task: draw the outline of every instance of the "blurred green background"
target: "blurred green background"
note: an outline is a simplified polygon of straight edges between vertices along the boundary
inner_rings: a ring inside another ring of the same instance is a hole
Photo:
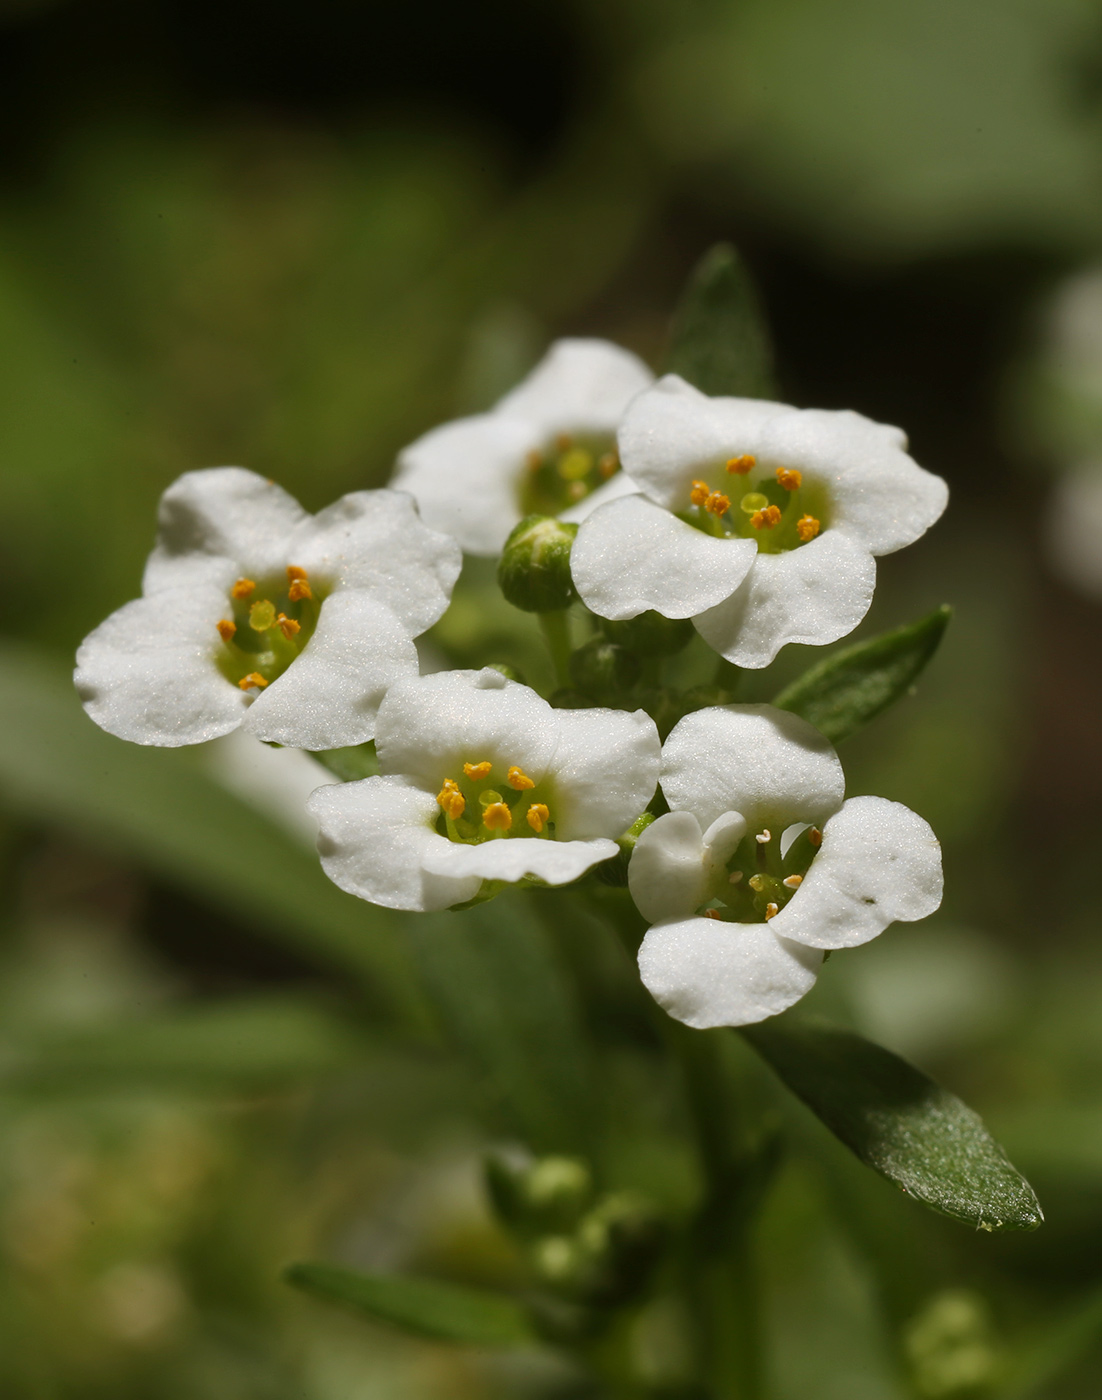
[[[518,1256],[491,1221],[478,1179],[481,1147],[507,1137],[591,1152],[606,1184],[640,1186],[676,1213],[696,1189],[675,1090],[619,946],[564,895],[500,900],[469,916],[400,919],[346,898],[322,878],[294,804],[310,774],[224,744],[207,753],[145,752],[100,735],[80,713],[66,676],[79,638],[136,591],[159,493],[183,469],[234,462],[276,478],[314,510],[344,491],[385,483],[397,448],[444,418],[490,405],[560,333],[603,334],[659,362],[672,302],[694,261],[717,238],[736,242],[759,280],[790,402],[855,409],[907,428],[917,460],[951,480],[951,510],[926,541],[886,561],[865,635],[951,601],[958,614],[919,693],[843,750],[851,788],[908,802],[944,841],[948,890],[942,913],[833,963],[808,1003],[911,1057],[978,1108],[1039,1191],[1049,1222],[1031,1237],[979,1237],[924,1213],[851,1161],[800,1111],[759,1231],[770,1400],[904,1400],[904,1396],[1095,1399],[1102,1389],[1102,977],[1096,864],[1102,836],[1101,614],[1055,581],[1039,543],[1054,453],[1030,423],[1034,356],[1048,298],[1063,277],[1102,254],[1102,8],[1088,0],[576,0],[387,6],[343,0],[4,0],[0,7],[0,569],[0,1395],[13,1400],[537,1400],[593,1394],[567,1366],[535,1352],[499,1357],[428,1344],[327,1311],[278,1282],[295,1257],[506,1285],[521,1276]],[[537,637],[475,570],[430,645],[459,665],[519,654],[538,673]],[[660,1298],[637,1324],[638,1364],[673,1396],[680,1372],[678,1320]],[[748,1094],[773,1093],[739,1045]]]

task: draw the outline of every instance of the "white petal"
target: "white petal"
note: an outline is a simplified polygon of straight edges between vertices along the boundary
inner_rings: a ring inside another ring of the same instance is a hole
[[[526,420],[487,413],[448,423],[425,434],[400,452],[392,485],[414,496],[426,525],[453,536],[468,554],[496,555],[521,517],[520,496],[527,452],[545,445],[540,427]]]
[[[444,672],[395,683],[380,708],[376,730],[376,746],[382,773],[409,775],[435,794],[443,778],[461,773],[463,762],[491,762],[503,782],[508,766],[517,765],[536,783],[542,779],[555,752],[558,739],[556,712],[530,688],[504,679],[498,672],[489,670]]]
[[[84,640],[77,653],[76,687],[87,713],[103,729],[129,741],[148,745],[177,746],[210,740],[239,726],[249,704],[249,697],[221,673],[214,658],[220,642],[215,628],[225,609],[226,597],[215,588],[198,585],[185,591],[168,590],[129,603],[111,615]]]
[[[625,496],[639,494],[640,487],[626,473],[621,470],[577,504],[559,513],[559,519],[569,523],[580,523],[587,518],[602,505]]]
[[[797,412],[787,406],[755,399],[709,398],[675,375],[668,375],[632,402],[618,435],[621,460],[626,471],[651,500],[673,511],[687,509],[692,480],[739,454],[762,455],[768,425],[778,416]]]
[[[776,937],[768,924],[740,924],[699,917],[659,923],[648,931],[639,950],[639,968],[645,986],[668,1014],[696,1029],[753,1024],[781,1012],[805,995],[814,985],[822,959],[820,952]]]
[[[423,864],[436,848],[452,844],[431,828],[440,811],[434,797],[393,778],[371,777],[360,781],[322,786],[308,799],[307,808],[319,823],[318,850],[324,871],[339,887],[363,899],[390,908],[419,911],[439,910],[475,897],[481,881],[477,876],[448,877],[428,872]]]
[[[706,859],[712,867],[725,866],[748,831],[748,823],[746,818],[741,812],[729,811],[717,818],[706,830],[703,837]]]
[[[864,545],[841,530],[829,529],[811,542],[783,554],[758,554],[742,586],[722,603],[692,618],[697,630],[708,644],[734,664],[753,670],[767,666],[783,646],[790,643],[825,644],[845,636],[857,626],[869,608],[875,584],[876,563]]]
[[[577,590],[586,606],[601,616],[620,621],[652,608],[671,618],[688,618],[728,598],[739,586],[758,556],[755,541],[740,539],[721,539],[704,534],[640,495],[629,495],[601,507],[582,523],[571,553],[571,571]]]
[[[628,885],[633,901],[645,918],[656,923],[664,919],[682,918],[702,905],[706,897],[705,851],[699,823],[690,812],[670,812],[658,818],[645,829],[636,842],[628,869]]]
[[[662,787],[671,808],[693,812],[704,829],[728,812],[740,812],[757,832],[768,822],[775,839],[793,821],[821,822],[840,807],[844,791],[844,774],[834,749],[816,728],[797,716],[766,705],[735,705],[702,709],[685,716],[670,733],[663,748]]]
[[[1102,463],[1083,463],[1062,475],[1056,483],[1046,512],[1045,529],[1046,556],[1055,572],[1069,584],[1094,599],[1102,598]]]
[[[795,896],[769,924],[776,934],[821,949],[857,946],[877,936],[892,922],[918,920],[937,910],[942,896],[941,848],[928,823],[902,804],[871,796],[851,799],[823,826],[823,842]]]
[[[570,840],[620,836],[648,805],[656,790],[661,759],[661,743],[654,721],[642,709],[633,713],[604,709],[555,711],[559,742],[548,771],[557,793],[556,808],[552,815],[558,840]]]
[[[424,859],[425,868],[441,876],[470,877],[514,883],[529,875],[552,885],[560,885],[576,880],[595,864],[616,855],[617,847],[613,841],[606,839],[560,841],[530,837],[513,837],[489,841],[476,845],[445,841],[428,852]]]
[[[556,341],[533,371],[495,406],[495,415],[520,418],[539,427],[543,435],[565,432],[614,433],[629,402],[653,382],[653,374],[637,356],[610,342],[594,339],[563,339]]]
[[[302,523],[287,542],[287,563],[300,566],[310,574],[332,580],[335,588],[369,589],[409,630],[411,636],[418,635],[438,620],[447,607],[462,564],[462,553],[453,539],[426,527],[419,517],[412,497],[404,492],[379,490],[350,493]]]
[[[320,750],[362,743],[374,737],[378,709],[390,685],[400,678],[418,676],[418,655],[407,626],[367,591],[355,589],[332,593],[323,603],[315,632],[299,657],[255,699],[243,726],[259,739],[298,748]]]
[[[286,566],[285,541],[290,532],[307,517],[299,503],[280,487],[255,473],[235,466],[187,472],[164,492],[159,507],[159,530],[157,544],[147,563],[143,583],[143,592],[189,586],[202,579],[223,588],[240,575],[259,579],[282,573]]]

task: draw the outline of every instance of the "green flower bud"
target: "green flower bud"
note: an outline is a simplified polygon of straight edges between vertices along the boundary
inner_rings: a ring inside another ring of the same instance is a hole
[[[586,1163],[577,1159],[564,1157],[549,1157],[537,1161],[528,1172],[525,1183],[525,1195],[532,1216],[546,1229],[572,1226],[589,1202],[593,1191],[592,1176]]]
[[[507,601],[520,609],[531,612],[550,612],[565,609],[576,599],[569,563],[570,553],[578,527],[549,516],[531,515],[522,520],[513,530],[507,540],[498,567],[498,583]]]
[[[599,636],[593,638],[570,656],[570,676],[580,690],[595,699],[603,701],[614,701],[632,687],[638,679],[640,669],[638,659],[624,648]]]
[[[490,662],[487,667],[500,673],[508,680],[523,684],[527,684],[524,675],[514,667],[507,663],[501,662]]]
[[[601,619],[602,630],[609,640],[640,656],[666,656],[675,654],[684,648],[693,637],[695,630],[690,619],[668,619],[656,611],[648,610],[631,619],[616,621]]]
[[[549,703],[553,708],[570,709],[585,709],[591,707],[591,699],[578,690],[571,688],[560,688],[552,693],[549,698]]]

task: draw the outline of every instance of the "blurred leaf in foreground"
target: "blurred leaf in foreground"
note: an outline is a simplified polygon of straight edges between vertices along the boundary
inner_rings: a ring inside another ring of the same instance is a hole
[[[676,373],[706,394],[766,398],[776,397],[770,338],[751,278],[737,251],[729,244],[717,244],[704,256],[692,273],[674,317],[666,371]]]

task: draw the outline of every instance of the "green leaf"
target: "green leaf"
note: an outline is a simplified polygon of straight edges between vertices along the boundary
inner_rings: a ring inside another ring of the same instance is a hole
[[[537,1339],[523,1306],[506,1296],[432,1280],[392,1275],[371,1275],[323,1264],[297,1263],[285,1272],[286,1281],[310,1294],[383,1320],[420,1336],[475,1346],[510,1347],[536,1343]]]
[[[736,250],[729,244],[717,244],[704,256],[692,273],[673,318],[666,371],[676,373],[707,394],[763,398],[776,398],[770,337],[750,275]]]
[[[833,744],[847,738],[908,693],[939,646],[952,614],[951,608],[944,605],[918,621],[847,648],[823,660],[779,693],[772,702],[776,707],[794,712],[816,726]]]
[[[1032,1230],[1044,1219],[1036,1195],[970,1108],[897,1055],[851,1032],[819,1023],[774,1021],[742,1029],[742,1034],[788,1086],[861,1161],[934,1210],[987,1231]]]

